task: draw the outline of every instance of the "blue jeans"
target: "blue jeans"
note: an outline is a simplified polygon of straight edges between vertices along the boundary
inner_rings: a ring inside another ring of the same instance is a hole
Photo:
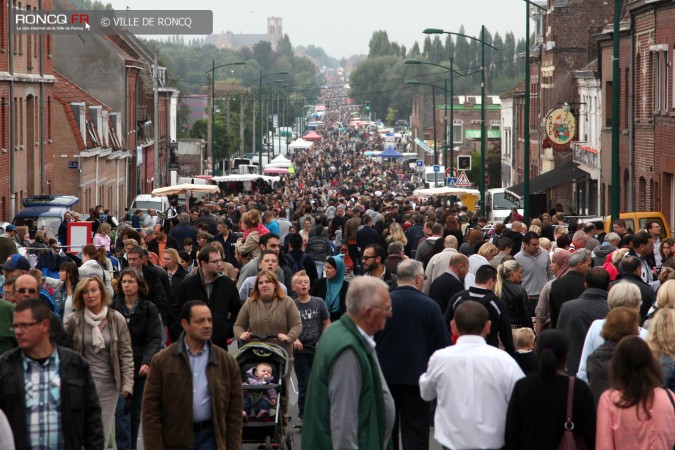
[[[294,369],[297,377],[299,394],[298,399],[299,417],[301,420],[304,416],[304,406],[308,383],[314,357],[314,353],[302,353],[294,353]]]
[[[317,269],[318,278],[323,278],[323,270],[324,272],[325,261],[315,261],[316,271]]]
[[[196,432],[193,435],[193,450],[217,450],[216,440],[213,431],[213,427],[209,427]]]
[[[136,450],[141,418],[141,407],[146,377],[139,377],[134,379],[134,391],[131,399],[132,405],[131,411],[128,415],[124,415],[124,409],[126,400],[123,396],[119,396],[115,414],[115,436],[116,446],[118,450]]]

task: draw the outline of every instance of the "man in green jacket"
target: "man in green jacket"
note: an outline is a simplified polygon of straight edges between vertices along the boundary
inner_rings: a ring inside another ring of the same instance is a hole
[[[391,447],[390,439],[394,422],[395,408],[393,399],[381,371],[375,350],[374,334],[383,329],[387,320],[391,315],[391,301],[386,283],[376,277],[357,277],[350,284],[346,299],[347,314],[328,328],[319,341],[310,377],[306,401],[302,438],[303,447],[326,450],[355,449],[386,449]]]

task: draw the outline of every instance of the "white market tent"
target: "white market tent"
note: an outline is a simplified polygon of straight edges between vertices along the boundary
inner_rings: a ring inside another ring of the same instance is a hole
[[[266,167],[281,167],[286,168],[290,167],[293,163],[283,155],[279,154],[278,156],[273,159],[269,162]]]
[[[219,193],[220,191],[217,186],[209,185],[189,184],[180,184],[176,185],[157,188],[152,191],[152,196],[168,196],[182,194],[189,192],[214,193]]]
[[[480,196],[480,191],[476,189],[469,189],[453,187],[445,186],[446,187],[423,189],[418,189],[413,192],[413,195],[417,197],[425,197],[447,195],[453,195],[457,196],[468,195]]]
[[[256,174],[233,174],[235,175],[218,176],[211,179],[212,182],[220,183],[221,182],[240,182],[250,181],[252,182],[258,179],[262,179],[268,182],[278,182],[280,179],[280,177],[260,175]]]
[[[303,149],[307,149],[311,147],[312,147],[313,143],[309,141],[307,141],[301,138],[299,138],[289,145],[288,146],[289,150]]]

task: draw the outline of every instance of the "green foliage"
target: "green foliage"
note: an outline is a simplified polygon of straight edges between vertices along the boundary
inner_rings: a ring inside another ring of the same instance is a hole
[[[390,125],[391,126],[393,126],[395,121],[397,120],[398,114],[398,110],[395,109],[390,107],[387,111],[386,119],[386,123]]]
[[[398,54],[391,45],[386,31],[380,30],[374,32],[371,38],[369,45],[369,58],[376,57],[393,55]],[[396,47],[397,51],[399,49],[397,43]]]
[[[419,43],[415,42],[406,55],[404,46],[389,40],[385,31],[374,31],[370,41],[370,52],[368,58],[359,64],[350,75],[350,96],[354,98],[357,104],[362,104],[366,100],[370,100],[374,117],[388,116],[391,108],[399,112],[397,119],[406,118],[411,114],[412,99],[413,95],[430,95],[428,86],[414,87],[406,86],[404,81],[414,79],[441,87],[436,90],[438,96],[442,98],[444,82],[448,77],[448,72],[444,69],[427,65],[404,65],[405,57],[450,67],[450,59],[454,57],[453,68],[464,75],[454,75],[453,92],[457,95],[474,95],[480,93],[481,71],[481,44],[465,37],[449,35],[432,37],[428,34],[424,39],[421,52]],[[486,82],[488,95],[497,95],[511,90],[523,80],[523,65],[521,59],[516,56],[524,50],[524,41],[520,40],[516,45],[514,34],[510,32],[503,38],[497,32],[493,36],[487,29],[484,36],[485,42],[496,46],[498,51],[486,46],[485,51]],[[458,33],[469,35],[462,25]]]

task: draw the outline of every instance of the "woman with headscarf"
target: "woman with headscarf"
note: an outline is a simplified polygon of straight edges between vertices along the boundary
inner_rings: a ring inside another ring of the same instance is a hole
[[[535,309],[535,331],[538,335],[544,330],[550,327],[550,313],[549,296],[552,284],[554,280],[549,280],[544,286],[541,291],[537,305]],[[558,249],[552,256],[551,270],[554,274],[556,280],[565,275],[569,269],[569,259],[571,254],[568,250]]]
[[[337,320],[346,312],[346,305],[345,300],[349,284],[345,279],[346,268],[343,259],[342,255],[328,257],[324,268],[326,277],[315,280],[311,290],[311,295],[324,299],[330,315],[331,323]]]

